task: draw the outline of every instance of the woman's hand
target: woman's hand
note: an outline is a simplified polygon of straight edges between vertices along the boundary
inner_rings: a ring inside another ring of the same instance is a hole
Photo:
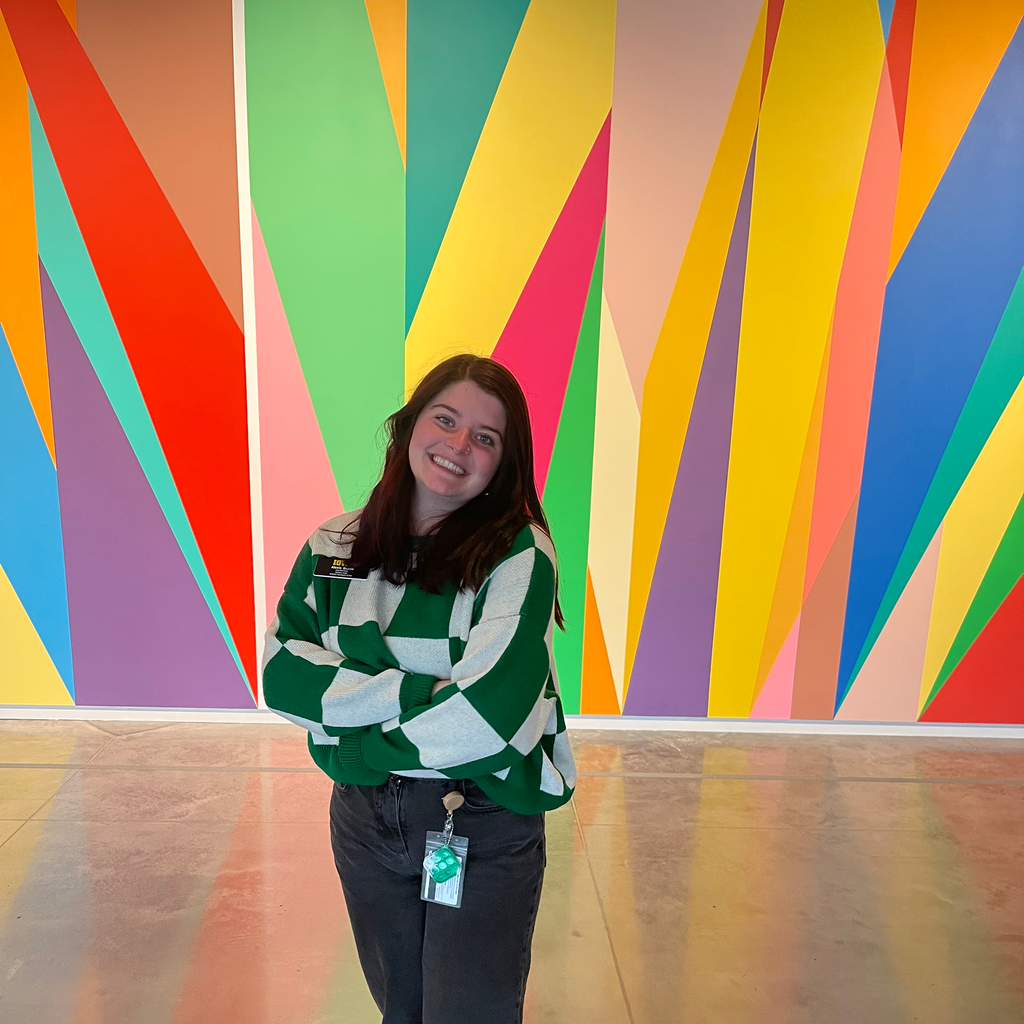
[[[440,679],[432,687],[431,695],[432,699],[442,688],[453,685],[451,679]]]

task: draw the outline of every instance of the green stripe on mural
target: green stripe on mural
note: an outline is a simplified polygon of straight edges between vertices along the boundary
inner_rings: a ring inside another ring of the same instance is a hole
[[[1024,497],[1016,509],[952,644],[927,700],[925,707],[930,704],[951,674],[1024,573]]]
[[[44,266],[128,440],[243,679],[246,675],[145,403],[98,280],[62,182],[34,103],[29,97],[33,175],[38,249]]]
[[[1024,374],[1024,271],[1021,271],[985,357],[933,478],[856,664],[852,678],[856,677],[918,564]]]
[[[245,0],[246,65],[251,193],[304,375],[342,500],[347,508],[358,508],[379,476],[381,454],[376,441],[381,422],[402,403],[404,391],[404,170],[364,0],[339,0],[331,4],[309,1]]]
[[[594,442],[604,248],[603,230],[564,402],[544,493],[544,502],[558,556],[560,599],[566,622],[566,631],[554,633],[554,651],[564,710],[569,714],[579,714],[581,702],[581,682]]]

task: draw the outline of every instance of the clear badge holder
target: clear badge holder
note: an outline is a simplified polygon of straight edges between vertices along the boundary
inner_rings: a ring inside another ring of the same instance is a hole
[[[453,813],[464,801],[462,794],[454,791],[444,797],[443,802],[448,814],[442,832],[428,831],[426,837],[421,893],[422,900],[457,908],[461,907],[469,838],[453,835]]]

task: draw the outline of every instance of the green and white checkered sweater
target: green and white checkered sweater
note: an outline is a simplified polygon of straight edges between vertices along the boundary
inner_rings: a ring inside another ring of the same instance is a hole
[[[493,800],[518,813],[536,813],[558,807],[571,797],[576,777],[558,691],[552,652],[555,558],[550,539],[540,527],[526,526],[477,592],[446,587],[440,594],[429,594],[414,583],[392,586],[374,569],[364,581],[313,577],[317,557],[347,558],[352,540],[340,533],[359,513],[353,512],[329,520],[313,534],[297,559],[267,635],[263,679],[267,705],[309,731],[309,749],[316,763],[336,782],[379,785],[392,773],[414,777],[471,779]],[[455,684],[430,697],[437,679],[450,679]]]

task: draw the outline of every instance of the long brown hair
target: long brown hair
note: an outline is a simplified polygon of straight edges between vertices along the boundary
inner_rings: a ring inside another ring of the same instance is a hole
[[[405,405],[386,420],[387,444],[383,472],[358,518],[351,559],[362,568],[381,568],[383,577],[394,585],[413,580],[427,591],[436,593],[447,584],[478,589],[495,564],[508,553],[519,531],[531,521],[550,533],[535,484],[532,434],[528,407],[520,384],[508,369],[491,359],[463,353],[444,360],[424,376]],[[445,517],[412,559],[410,528],[415,480],[408,460],[412,431],[421,413],[446,387],[469,380],[502,402],[507,414],[502,457],[494,476],[485,491]],[[564,623],[556,592],[555,617],[560,628]]]

